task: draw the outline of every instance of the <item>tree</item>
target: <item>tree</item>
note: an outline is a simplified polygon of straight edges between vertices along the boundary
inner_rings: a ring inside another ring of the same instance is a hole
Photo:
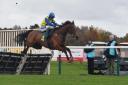
[[[14,25],[12,29],[18,30],[16,29],[20,29],[22,28],[18,25]]]

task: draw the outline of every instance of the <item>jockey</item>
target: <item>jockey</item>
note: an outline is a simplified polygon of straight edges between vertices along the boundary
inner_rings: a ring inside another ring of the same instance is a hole
[[[41,26],[40,30],[42,31],[46,31],[48,29],[53,29],[58,26],[60,25],[56,23],[54,19],[55,18],[55,14],[52,12],[48,15],[50,16],[45,17],[45,19],[41,22]]]
[[[53,29],[57,27],[58,26],[60,25],[56,23],[54,19],[55,18],[55,14],[52,12],[48,15],[50,16],[44,17],[46,18],[42,21],[40,30],[43,32],[45,31],[45,40],[49,38],[48,37],[50,36],[51,29]]]

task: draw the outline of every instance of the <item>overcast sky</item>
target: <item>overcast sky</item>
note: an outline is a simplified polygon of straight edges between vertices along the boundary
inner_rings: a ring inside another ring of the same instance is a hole
[[[97,27],[99,27],[105,30],[107,30],[117,35],[118,36],[124,36],[127,32],[128,34],[128,0],[0,0],[0,27],[12,27],[16,24],[24,27],[28,26],[27,27],[36,23],[39,24],[41,23],[42,19],[50,13],[48,12],[54,12],[56,15],[56,21],[59,23],[63,22],[67,20],[74,20],[76,25],[79,26],[83,25],[84,26],[88,26],[93,25]]]

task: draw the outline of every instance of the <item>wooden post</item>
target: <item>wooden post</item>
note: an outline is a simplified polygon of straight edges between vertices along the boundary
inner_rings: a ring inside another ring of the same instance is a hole
[[[59,51],[58,64],[58,74],[61,75],[61,52]]]
[[[26,61],[27,60],[27,56],[25,55],[26,56],[22,57],[20,62],[18,66],[16,71],[16,75],[19,75],[21,72]]]

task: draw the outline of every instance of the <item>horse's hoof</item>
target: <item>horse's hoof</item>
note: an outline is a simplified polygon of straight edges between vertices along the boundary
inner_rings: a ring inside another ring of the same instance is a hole
[[[73,61],[68,61],[68,63],[73,63]]]
[[[70,58],[69,61],[69,63],[72,63],[73,62],[73,58]]]

